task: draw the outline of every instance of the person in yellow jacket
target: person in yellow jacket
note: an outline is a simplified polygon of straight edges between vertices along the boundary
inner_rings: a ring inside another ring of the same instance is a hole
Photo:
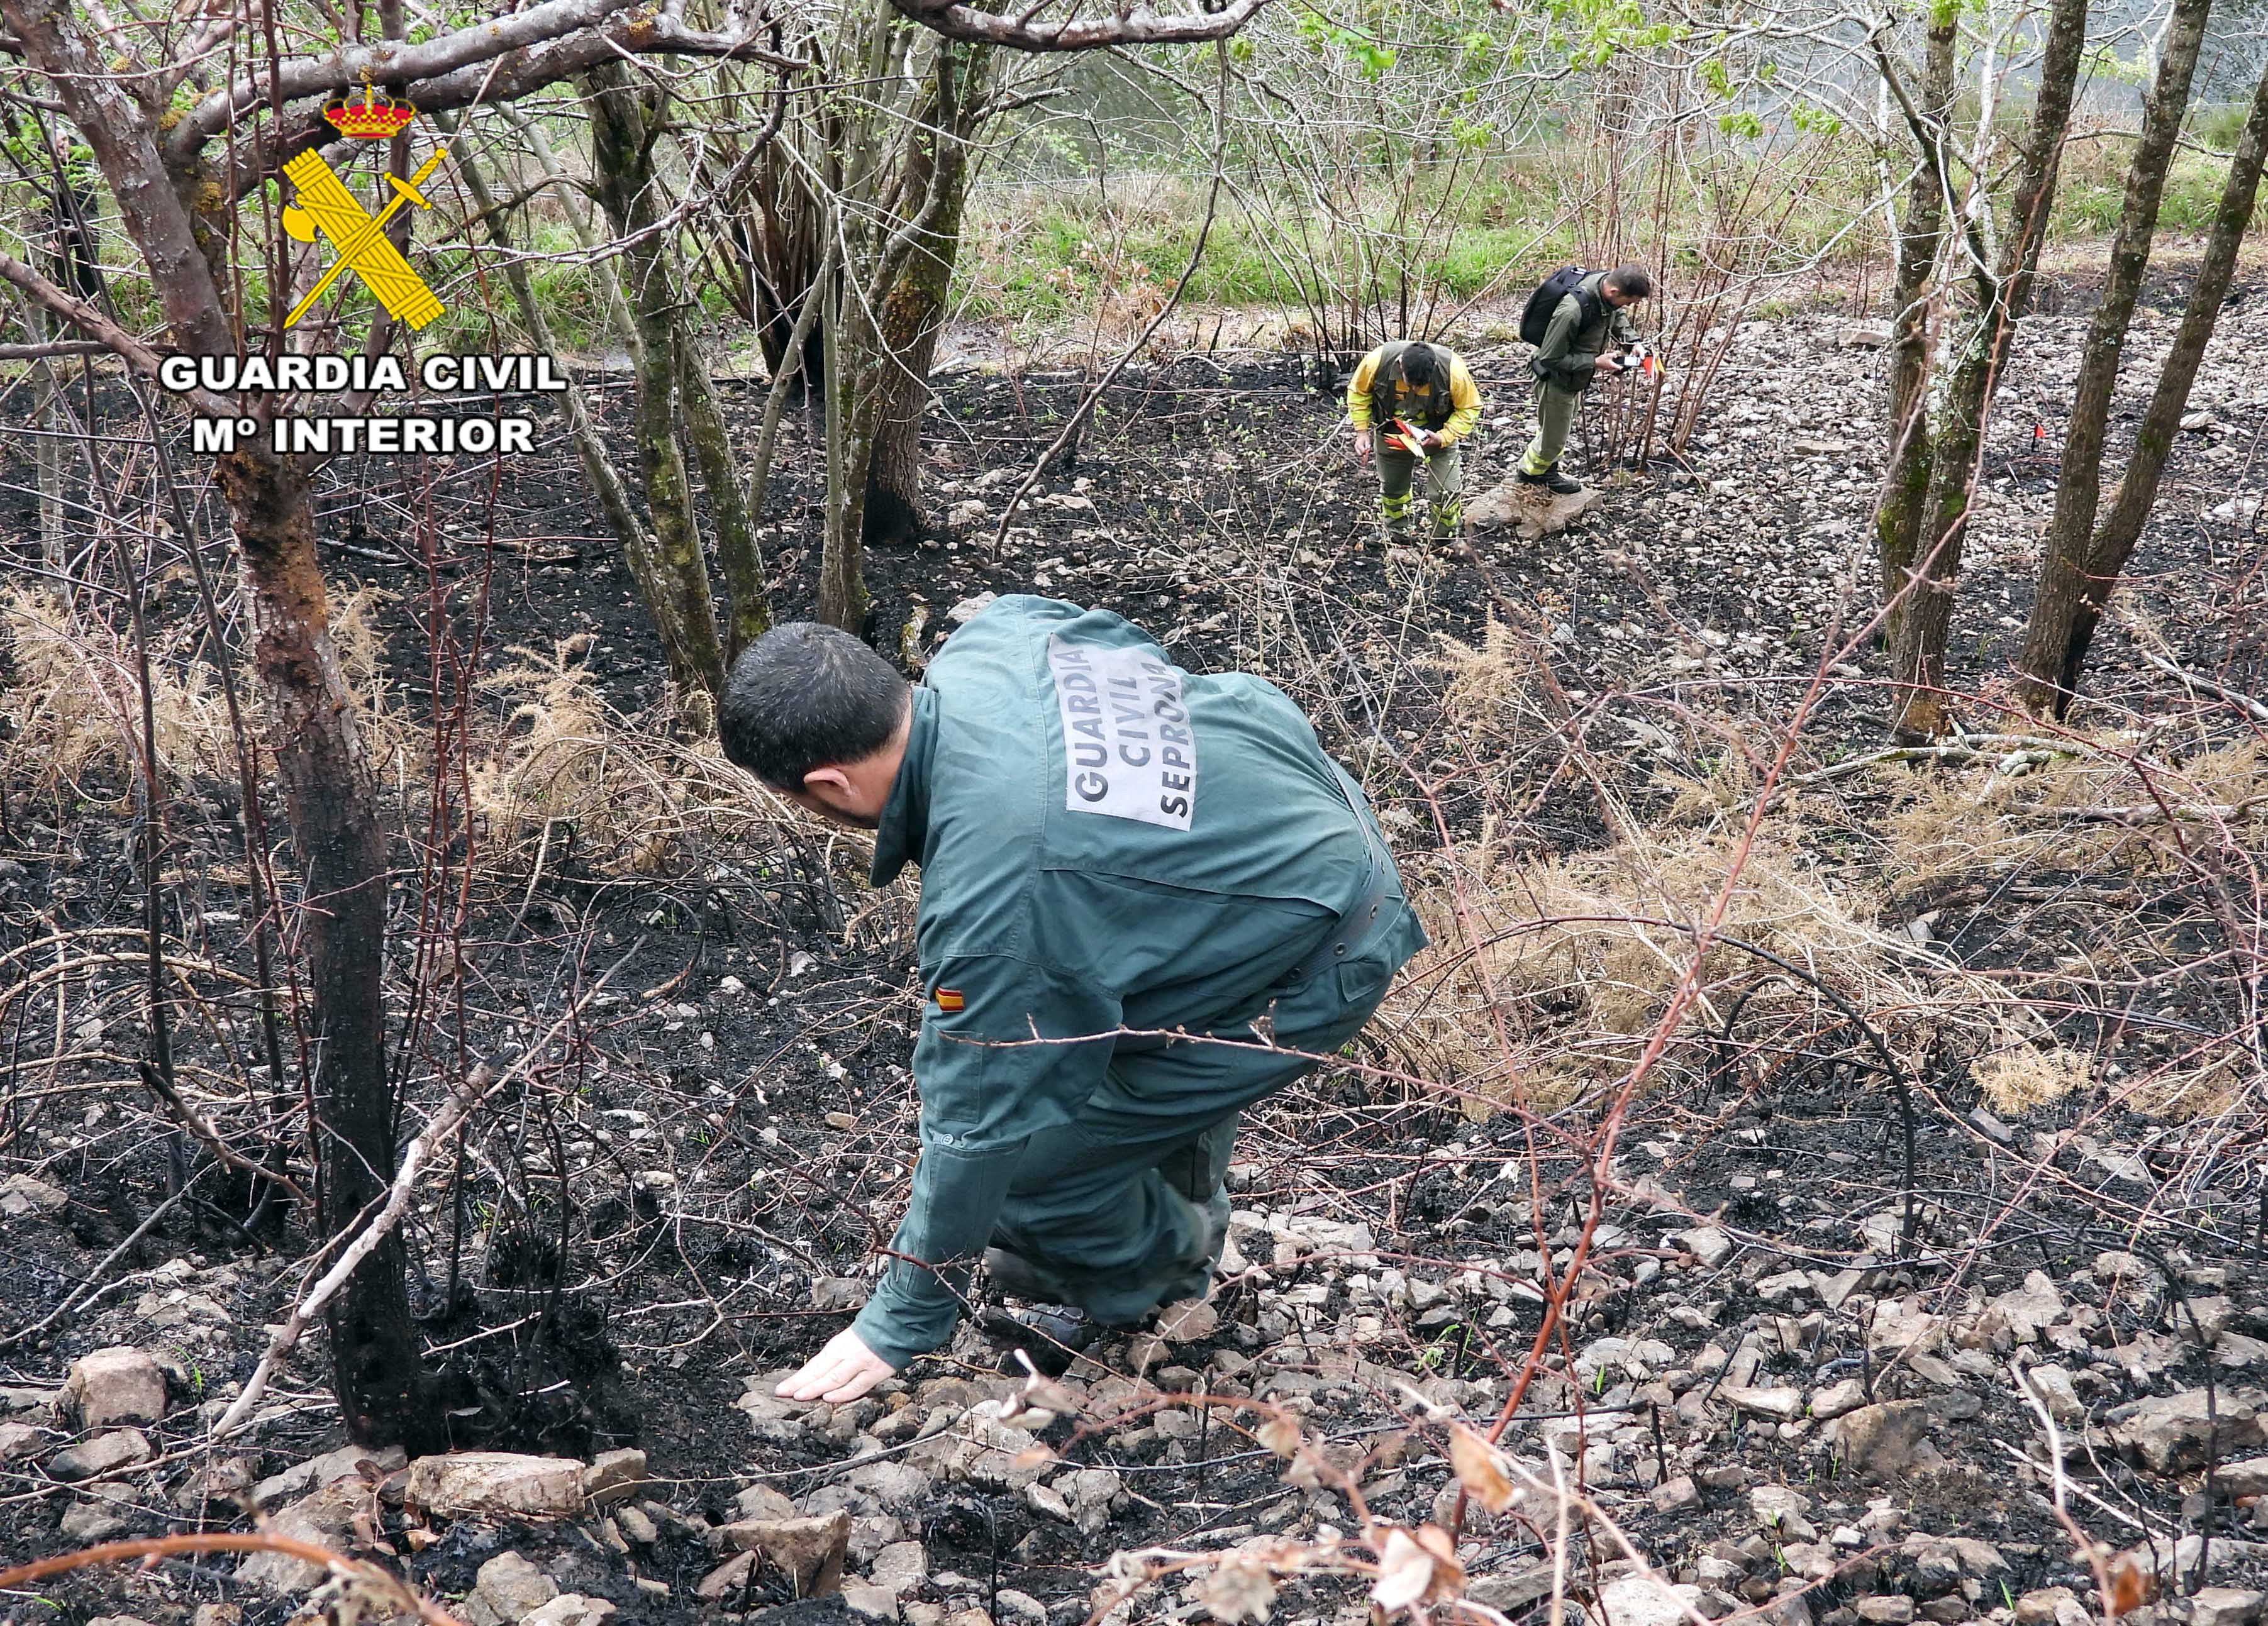
[[[1452,538],[1461,531],[1463,519],[1460,443],[1478,423],[1483,402],[1466,362],[1445,347],[1414,340],[1389,342],[1371,351],[1359,365],[1349,386],[1347,406],[1359,460],[1375,461],[1380,479],[1381,520],[1389,541],[1410,536],[1412,489],[1417,460],[1423,455],[1427,466],[1426,490],[1436,538]]]

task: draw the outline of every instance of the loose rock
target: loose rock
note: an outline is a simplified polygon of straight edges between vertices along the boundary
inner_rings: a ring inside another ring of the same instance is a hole
[[[412,1505],[441,1518],[459,1518],[475,1514],[508,1513],[534,1518],[566,1518],[581,1512],[583,1506],[583,1464],[571,1459],[541,1457],[499,1452],[475,1452],[419,1458],[409,1465],[406,1497]]]
[[[798,1597],[819,1596],[839,1590],[851,1526],[850,1512],[839,1510],[828,1516],[744,1520],[725,1527],[727,1545],[741,1551],[758,1553],[793,1578]]]
[[[148,1438],[138,1430],[124,1429],[107,1432],[58,1453],[49,1462],[48,1470],[53,1478],[68,1483],[99,1478],[151,1460],[156,1453]]]
[[[517,1550],[505,1550],[480,1566],[475,1586],[458,1612],[469,1626],[512,1626],[561,1594],[556,1584]]]
[[[18,1174],[0,1181],[0,1218],[15,1219],[57,1215],[69,1204],[66,1192],[26,1174]]]
[[[165,1375],[153,1357],[134,1346],[114,1346],[92,1352],[73,1364],[64,1390],[88,1429],[119,1424],[156,1423],[163,1419],[167,1409]]]

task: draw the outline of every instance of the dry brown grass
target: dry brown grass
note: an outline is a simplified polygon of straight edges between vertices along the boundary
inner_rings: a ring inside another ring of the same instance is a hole
[[[1408,1046],[1477,1111],[1517,1098],[1546,1108],[1618,1085],[1640,1060],[1693,959],[1693,944],[1731,875],[1729,897],[1712,937],[1738,939],[1778,957],[1840,995],[1908,1056],[1950,1037],[1973,1049],[1985,1041],[1980,1013],[1999,997],[1989,984],[1920,951],[1899,930],[1881,924],[1876,892],[1834,884],[1793,850],[1767,840],[1742,856],[1728,835],[1675,829],[1636,835],[1608,850],[1507,864],[1476,848],[1458,848],[1425,867],[1415,892],[1434,945],[1389,1012]],[[1712,1056],[1698,1040],[1724,1032],[1737,1008],[1733,1042],[1840,1031],[1829,1048],[1848,1048],[1857,1038],[1819,990],[1743,949],[1716,942],[1702,961],[1696,997],[1651,1073],[1651,1087],[1689,1083]]]
[[[791,817],[784,804],[725,761],[713,739],[688,741],[674,737],[663,718],[627,718],[608,704],[582,659],[591,639],[581,634],[556,642],[549,651],[519,645],[509,649],[512,663],[482,679],[482,690],[501,697],[509,707],[471,777],[475,809],[489,820],[492,846],[534,854],[549,825],[570,825],[581,861],[606,872],[649,875],[673,872],[709,846],[745,837]]]
[[[44,587],[13,587],[0,595],[0,629],[13,667],[14,683],[1,698],[12,725],[0,746],[9,775],[52,792],[66,785],[99,805],[125,807],[144,753],[140,686],[130,629],[92,618]],[[232,773],[232,749],[220,682],[211,666],[194,656],[194,638],[179,629],[161,631],[151,653],[156,739],[160,760],[174,772]],[[99,790],[89,781],[97,773],[117,782]]]
[[[52,792],[66,785],[104,806],[125,806],[128,778],[140,771],[143,747],[140,684],[130,626],[102,622],[44,588],[16,587],[0,596],[0,630],[13,668],[14,682],[0,697],[12,725],[0,750],[10,774]],[[201,652],[197,622],[152,626],[151,699],[158,750],[163,772],[180,778],[235,778],[236,751],[219,673]],[[332,636],[363,735],[381,776],[396,783],[418,770],[418,735],[395,709],[379,663],[383,636],[373,618],[384,598],[366,587],[343,598],[335,608]],[[236,686],[247,727],[257,739],[261,719],[257,685],[239,668]],[[119,787],[97,789],[90,776],[118,777]]]

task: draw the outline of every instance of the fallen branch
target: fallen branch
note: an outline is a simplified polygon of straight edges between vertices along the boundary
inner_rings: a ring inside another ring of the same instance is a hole
[[[2235,707],[2255,721],[2268,722],[2268,704],[2201,674],[2191,672],[2168,658],[2148,651],[2142,651],[2143,658],[2152,665],[2172,676],[2194,691],[2211,695]]]
[[[323,1566],[342,1589],[364,1588],[372,1594],[361,1614],[364,1618],[385,1619],[412,1614],[431,1626],[464,1626],[458,1618],[378,1564],[341,1555],[321,1546],[265,1531],[184,1534],[107,1543],[0,1571],[0,1592],[27,1586],[31,1583],[87,1567],[176,1556],[220,1552],[275,1552]],[[341,1618],[353,1618],[357,1612],[342,1607],[335,1612]]]

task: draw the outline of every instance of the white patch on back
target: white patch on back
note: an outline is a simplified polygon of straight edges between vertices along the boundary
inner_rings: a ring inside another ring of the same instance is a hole
[[[1048,657],[1057,699],[1064,743],[1066,810],[1128,819],[1185,832],[1190,828],[1197,788],[1197,744],[1182,695],[1181,673],[1150,650],[1073,642],[1057,633],[1049,637]]]

